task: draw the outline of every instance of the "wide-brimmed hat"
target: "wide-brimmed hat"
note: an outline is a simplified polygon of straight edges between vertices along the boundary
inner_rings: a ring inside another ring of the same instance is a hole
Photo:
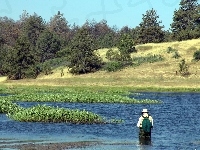
[[[143,109],[142,112],[143,113],[148,113],[148,110],[147,109]]]

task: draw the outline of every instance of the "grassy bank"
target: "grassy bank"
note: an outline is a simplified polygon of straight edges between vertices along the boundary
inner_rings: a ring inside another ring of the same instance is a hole
[[[141,64],[137,66],[128,67],[122,70],[115,72],[107,72],[102,70],[97,72],[81,75],[73,75],[68,72],[68,68],[64,68],[64,76],[61,77],[61,68],[54,69],[52,74],[46,75],[40,74],[37,79],[27,79],[15,81],[6,81],[4,77],[1,82],[0,79],[1,84],[8,87],[24,85],[33,86],[56,86],[88,88],[101,89],[113,88],[124,89],[131,91],[189,91],[193,91],[200,92],[200,61],[193,61],[193,55],[195,51],[200,49],[200,39],[196,39],[194,40],[190,40],[178,42],[158,43],[159,44],[152,43],[140,45],[137,45],[136,48],[138,52],[131,54],[132,58],[145,57],[152,55],[160,55],[165,59],[162,61],[151,63],[147,62]],[[179,75],[179,64],[182,59],[185,59],[189,67],[190,76],[184,76]],[[176,50],[180,56],[178,59],[172,58],[174,54],[168,52],[168,46]],[[101,49],[97,51],[104,61],[109,61],[105,58],[107,49]]]
[[[11,89],[9,90],[14,89],[18,87],[23,87],[27,88],[32,87],[38,88],[37,87],[51,88],[49,87],[61,88],[65,87],[66,88],[83,89],[106,90],[115,89],[124,91],[143,92],[147,91],[152,92],[157,92],[155,91],[162,92],[200,92],[200,80],[194,79],[178,79],[174,81],[172,80],[161,81],[156,79],[150,80],[150,78],[139,79],[135,78],[131,80],[127,78],[117,79],[119,80],[114,81],[112,81],[116,79],[109,79],[99,78],[98,80],[92,81],[94,79],[88,78],[81,78],[75,77],[77,78],[63,79],[57,79],[49,80],[51,79],[33,80],[29,80],[11,81],[7,81],[1,84],[1,89],[4,88]]]

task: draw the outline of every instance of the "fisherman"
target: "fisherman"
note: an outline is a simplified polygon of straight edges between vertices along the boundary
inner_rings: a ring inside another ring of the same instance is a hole
[[[149,113],[147,109],[143,109],[142,111],[142,115],[140,117],[138,121],[137,126],[138,127],[140,131],[139,130],[139,135],[140,143],[142,144],[144,144],[144,142],[148,142],[151,141],[151,130],[153,127],[153,119],[151,115],[149,115]],[[142,140],[142,143],[141,142]]]

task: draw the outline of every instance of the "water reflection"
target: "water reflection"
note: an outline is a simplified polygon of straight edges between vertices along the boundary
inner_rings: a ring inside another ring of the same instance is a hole
[[[109,119],[115,118],[124,120],[123,124],[83,125],[78,125],[62,123],[29,123],[13,121],[4,114],[0,114],[0,138],[5,139],[5,138],[9,139],[22,140],[26,139],[33,140],[51,141],[56,142],[65,141],[99,141],[106,144],[99,145],[92,147],[84,148],[84,150],[100,150],[104,149],[115,150],[135,150],[133,149],[143,150],[178,149],[200,149],[200,129],[198,125],[200,124],[200,118],[198,115],[200,106],[200,93],[143,93],[133,98],[144,99],[155,99],[162,100],[163,104],[156,105],[136,104],[138,105],[128,104],[95,104],[73,103],[44,103],[51,106],[56,106],[66,108],[84,109],[96,113]],[[138,129],[136,125],[140,114],[140,110],[144,108],[144,107],[150,110],[154,117],[154,127],[151,139],[139,139],[138,134]],[[23,107],[30,107],[39,104],[33,102],[29,103],[19,102],[19,105]]]
[[[151,141],[151,137],[139,137],[139,144],[142,145],[151,145],[152,144]]]

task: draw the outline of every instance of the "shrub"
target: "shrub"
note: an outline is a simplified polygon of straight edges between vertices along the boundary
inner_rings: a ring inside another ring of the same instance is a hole
[[[177,50],[171,47],[168,47],[167,49],[167,53],[170,53],[178,51]]]
[[[177,52],[179,51],[175,51],[172,57],[172,58],[179,59],[177,58],[181,57],[179,53]]]
[[[200,59],[200,50],[199,50],[195,52],[194,51],[193,58],[197,61],[199,61]]]
[[[121,62],[117,61],[114,61],[106,63],[105,68],[106,71],[110,72],[114,72],[119,70],[123,68],[123,66]]]
[[[182,76],[186,76],[190,75],[189,71],[189,67],[186,63],[185,59],[182,59],[180,63],[179,64],[179,71]]]
[[[118,52],[116,51],[111,50],[113,49],[109,49],[106,53],[106,58],[111,61],[116,61],[120,59],[120,56]]]

